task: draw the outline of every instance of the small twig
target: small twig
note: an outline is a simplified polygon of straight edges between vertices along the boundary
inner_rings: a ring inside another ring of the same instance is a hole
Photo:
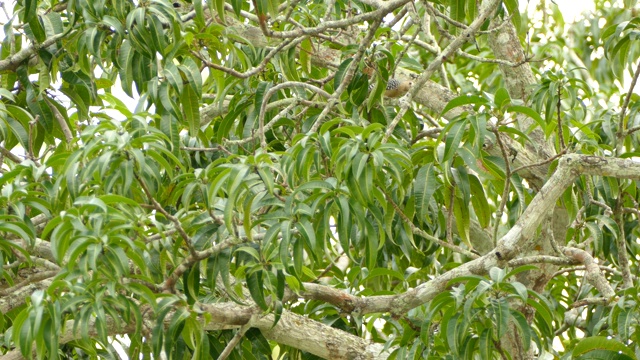
[[[330,20],[333,10],[334,12],[335,0],[329,0],[327,4],[325,4],[326,8],[325,14],[324,14],[322,19],[323,21],[327,21]]]
[[[259,124],[260,129],[259,129],[261,140],[261,147],[265,150],[267,146],[266,139],[266,131],[270,130],[277,122],[279,120],[288,114],[297,104],[293,102],[285,108],[278,113],[277,115],[272,118],[268,125],[269,126],[264,126],[264,113],[259,113],[262,120]]]
[[[27,152],[28,157],[33,160],[37,159],[36,158],[33,152],[33,142],[35,134],[35,127],[39,119],[39,115],[36,115],[34,119],[35,120],[29,121],[29,148]]]
[[[479,257],[478,255],[470,251],[464,249],[458,246],[439,239],[427,233],[423,230],[415,226],[412,221],[408,217],[396,203],[391,196],[387,193],[385,189],[379,189],[384,193],[385,197],[394,208],[396,212],[400,217],[411,229],[413,233],[426,239],[427,240],[434,242],[441,246],[470,257],[471,259],[475,259]]]
[[[280,31],[275,31],[266,27],[266,20],[263,27],[262,19],[258,18],[261,29],[266,37],[281,38],[298,38],[304,35],[313,35],[325,32],[331,29],[344,29],[350,26],[357,25],[368,21],[370,28],[374,28],[373,23],[381,21],[383,17],[410,1],[410,0],[386,1],[382,6],[371,12],[364,12],[352,17],[349,17],[338,20],[334,20],[319,22],[317,26],[300,29]]]
[[[624,214],[621,210],[623,206],[622,197],[618,197],[616,204],[616,215],[615,219],[618,225],[619,230],[619,234],[615,237],[615,241],[618,252],[618,260],[622,275],[623,284],[623,288],[627,289],[633,286],[629,265],[629,258],[627,252],[627,241],[625,236],[624,219]]]
[[[238,244],[244,243],[249,241],[249,237],[236,237],[230,236],[221,242],[205,250],[200,251],[196,251],[184,258],[182,262],[165,280],[163,285],[158,285],[163,291],[172,293],[175,292],[175,285],[182,275],[198,262],[209,257]],[[252,240],[257,241],[261,240],[263,238],[263,234],[255,234]]]
[[[570,268],[566,268],[556,271],[550,278],[554,278],[565,273],[580,271],[582,271],[586,270],[586,268],[583,264],[579,266],[572,267]],[[599,265],[600,270],[605,271],[614,275],[618,276],[622,276],[622,273],[620,271],[609,266],[601,265]],[[637,280],[636,276],[632,275],[633,280]]]
[[[418,39],[414,40],[414,44],[422,48],[431,53],[435,54],[439,53],[438,52],[437,48],[432,45]],[[411,39],[411,37],[407,35],[404,35],[400,40],[407,41]]]
[[[279,10],[281,13],[286,7],[287,11],[287,12],[284,18],[285,20],[283,21],[289,21],[291,20],[291,16],[296,8],[300,0],[291,0],[280,5]],[[327,14],[331,14],[330,13],[329,9],[333,9],[333,4],[329,4],[328,7]],[[285,8],[281,8],[284,6]]]
[[[640,130],[640,126],[637,126],[633,127],[627,130],[627,135],[629,135],[636,132]]]
[[[407,13],[407,6],[412,5],[413,5],[413,2],[409,2],[406,6],[404,6],[396,16],[389,22],[384,25],[388,26],[389,28],[393,28]]]
[[[452,186],[450,189],[449,203],[449,207],[447,215],[446,230],[446,238],[448,243],[453,244],[453,214],[455,195],[455,186]]]
[[[500,133],[497,126],[493,126],[492,129],[496,137],[496,140],[500,148],[503,157],[505,162],[506,173],[505,176],[505,183],[502,195],[501,201],[496,212],[496,220],[494,225],[493,236],[494,241],[497,241],[497,236],[499,227],[509,193],[510,189],[511,169],[510,165],[510,161],[504,144],[501,138]]]
[[[432,22],[434,23],[438,32],[439,33],[445,38],[450,40],[454,40],[452,39],[456,38],[437,21]],[[428,11],[435,19],[436,15],[433,12],[428,10]],[[424,3],[428,3],[425,0]]]
[[[234,155],[231,152],[223,146],[221,145],[217,145],[216,147],[210,148],[189,147],[180,147],[181,150],[190,151],[215,152],[221,152],[228,156]]]
[[[560,149],[560,151],[562,151],[566,148],[564,138],[562,125],[561,114],[562,87],[558,85],[557,94],[558,99],[557,102],[557,115],[558,137]]]
[[[4,147],[2,146],[0,146],[0,153],[5,157],[17,164],[23,163],[22,162],[23,160],[21,159],[16,155],[12,153]]]
[[[259,65],[244,72],[240,72],[234,69],[213,63],[197,52],[192,50],[190,52],[196,57],[202,61],[206,66],[216,70],[222,71],[230,75],[238,78],[245,79],[260,73],[268,65],[272,58],[280,52],[288,49],[292,46],[296,46],[307,37],[302,37],[297,39],[289,39],[282,42],[265,56]]]
[[[626,192],[622,193],[628,200],[632,202],[633,206],[632,208],[624,207],[623,206],[621,210],[625,213],[631,213],[636,214],[636,216],[640,217],[640,211],[638,203],[633,196]]]
[[[550,163],[562,156],[566,153],[566,149],[563,149],[562,151],[550,158],[541,162],[532,164],[526,165],[521,166],[513,170],[512,173],[516,173],[522,170],[523,170],[534,167],[542,166]]]
[[[598,297],[592,297],[590,298],[585,298],[580,300],[573,303],[568,306],[570,308],[575,308],[584,306],[589,305],[602,305],[607,306],[610,302],[610,300],[606,298]]]
[[[403,49],[397,54],[393,69],[391,69],[390,76],[391,77],[395,77],[395,72],[399,64],[402,60],[402,59],[408,51],[411,45],[416,41],[417,37],[421,32],[422,31],[416,31],[410,38],[406,44],[403,44]]]
[[[429,114],[425,112],[420,109],[416,109],[416,114],[417,114],[423,117],[431,126],[440,128],[442,126]]]
[[[517,67],[529,62],[536,62],[539,60],[534,60],[525,57],[523,60],[514,63],[506,60],[500,59],[485,58],[483,57],[471,54],[462,50],[458,50],[457,54],[469,59],[484,63],[495,64],[502,65],[510,67]]]
[[[197,252],[193,246],[191,239],[186,232],[182,226],[179,219],[169,213],[163,208],[161,204],[157,202],[151,193],[146,184],[140,177],[137,173],[134,175],[136,179],[152,204],[156,210],[165,216],[169,220],[173,223],[176,229],[183,239],[189,251],[193,256],[197,256]]]
[[[499,24],[494,27],[487,30],[483,30],[477,32],[480,34],[486,35],[500,31],[504,27],[511,22],[511,18],[515,15],[511,14],[506,18]]]
[[[315,280],[312,282],[316,283],[319,281],[318,280],[325,276],[328,272],[332,270],[335,265],[340,259],[342,256],[346,256],[344,255],[344,251],[341,252],[343,253],[336,258],[330,263],[327,266],[321,273],[317,275]]]
[[[233,350],[244,336],[246,332],[251,326],[251,319],[248,323],[240,327],[234,336],[229,342],[226,346],[221,354],[219,355],[218,360],[225,360],[230,355]]]
[[[431,12],[434,16],[442,18],[446,22],[452,25],[461,29],[466,29],[468,26],[465,24],[457,21],[442,13],[434,7],[428,2],[427,1],[423,1],[423,3],[427,9],[427,10]]]
[[[326,98],[331,99],[331,95],[322,89],[310,84],[302,82],[289,81],[284,83],[276,85],[269,89],[264,95],[259,113],[259,135],[261,139],[261,146],[266,149],[266,141],[265,132],[269,129],[264,125],[264,120],[268,102],[269,100],[276,92],[286,88],[297,87],[301,87],[321,95]],[[284,109],[288,111],[294,107],[290,105],[290,106]],[[274,119],[268,124],[275,124]],[[295,101],[292,105],[296,105]],[[246,139],[241,140],[245,141]]]
[[[591,184],[589,180],[585,181],[586,182],[584,183],[587,188],[586,194],[588,198],[589,202],[589,204],[592,204],[600,207],[604,209],[604,215],[606,216],[610,216],[614,213],[610,206],[603,202],[595,200],[593,197],[591,188]]]
[[[65,119],[56,106],[54,106],[46,96],[44,98],[46,103],[53,113],[60,126],[65,138],[67,144],[71,143],[73,139],[73,135]]]
[[[640,63],[639,61],[634,74],[630,86],[626,95],[621,109],[619,121],[618,136],[618,145],[616,148],[617,153],[619,154],[622,146],[622,139],[630,133],[630,130],[625,133],[625,123],[626,111],[630,102],[631,98],[639,76],[640,76]]]
[[[434,128],[422,131],[423,132],[418,133],[414,139],[413,138],[411,142],[412,146],[414,144],[421,139],[425,137],[430,137],[437,138],[440,133],[442,132],[443,128],[439,127],[438,128]]]
[[[326,107],[318,116],[309,131],[312,133],[317,133],[320,127],[324,123],[324,119],[338,102],[342,94],[347,88],[348,85],[354,77],[356,69],[358,69],[358,65],[367,51],[375,37],[376,32],[382,21],[381,17],[373,18],[368,32],[358,49],[341,82],[338,87],[334,90],[334,94],[328,99]]]
[[[449,56],[451,56],[478,31],[488,17],[494,12],[501,2],[498,0],[483,1],[477,18],[457,37],[439,54],[432,60],[422,74],[416,78],[413,85],[407,94],[400,99],[401,105],[394,118],[389,125],[382,140],[382,143],[387,143],[395,128],[400,122],[410,107],[414,97],[427,82],[435,72]]]
[[[548,238],[552,248],[556,254],[562,255],[562,253],[557,242],[555,238],[555,235],[553,230],[554,226],[545,226],[544,229]],[[549,224],[553,224],[553,213],[549,213],[547,217],[547,220]]]

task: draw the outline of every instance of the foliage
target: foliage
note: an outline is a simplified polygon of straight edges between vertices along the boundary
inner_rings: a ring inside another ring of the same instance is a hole
[[[573,25],[552,3],[520,14],[518,1],[320,1],[84,0],[54,1],[20,0],[8,12],[0,54],[0,263],[1,352],[9,358],[117,358],[123,351],[128,358],[335,359],[371,358],[422,359],[638,358],[640,354],[638,323],[638,216],[640,166],[630,160],[638,158],[640,121],[635,83],[640,17],[629,0],[622,4],[599,1]],[[400,100],[383,96],[390,78],[412,85]]]

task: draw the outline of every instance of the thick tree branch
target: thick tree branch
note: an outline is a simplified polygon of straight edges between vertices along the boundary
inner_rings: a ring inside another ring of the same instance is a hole
[[[566,247],[562,247],[562,251],[564,255],[583,264],[587,273],[586,276],[587,281],[596,288],[605,299],[614,300],[615,292],[609,283],[600,271],[599,265],[595,262],[593,257],[587,252],[581,249]]]
[[[6,157],[10,160],[16,164],[18,164],[22,163],[23,160],[21,159],[16,155],[10,152],[9,150],[2,146],[0,146],[0,154],[1,154]]]
[[[5,296],[0,296],[0,311],[6,314],[8,312],[14,309],[24,305],[26,300],[37,290],[46,290],[53,282],[51,278],[48,278],[34,283],[30,283],[25,286],[12,288],[13,290]]]
[[[640,163],[627,159],[606,158],[573,154],[562,156],[559,162],[557,170],[534,198],[515,224],[498,242],[498,246],[491,252],[479,258],[466,263],[415,288],[397,296],[387,310],[396,316],[429,301],[446,288],[449,282],[457,277],[470,274],[483,275],[493,266],[505,266],[505,262],[513,259],[527,249],[531,244],[531,240],[535,238],[537,230],[545,216],[551,211],[562,194],[578,175],[587,175],[610,176],[619,178],[640,179]],[[610,296],[607,288],[603,296]]]
[[[14,70],[24,61],[36,53],[39,49],[43,48],[47,48],[66,36],[67,36],[67,31],[59,34],[54,35],[47,39],[41,44],[32,44],[26,47],[14,54],[3,60],[0,60],[0,71],[10,70]]]

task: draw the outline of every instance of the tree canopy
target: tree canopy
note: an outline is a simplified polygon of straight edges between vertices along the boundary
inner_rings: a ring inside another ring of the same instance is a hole
[[[19,0],[14,4],[2,3],[6,18],[0,52],[0,352],[8,359],[152,358],[157,359],[547,359],[640,358],[639,303],[640,104],[636,84],[640,71],[640,20],[635,1],[596,1],[577,21],[567,22],[554,2],[542,1],[522,13],[517,0],[323,0],[186,0]]]

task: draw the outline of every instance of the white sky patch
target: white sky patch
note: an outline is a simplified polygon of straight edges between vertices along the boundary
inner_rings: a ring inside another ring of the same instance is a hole
[[[557,0],[554,2],[559,8],[565,21],[570,23],[576,21],[585,11],[594,10],[594,0],[583,0],[579,1],[571,0]],[[531,1],[520,1],[519,6],[521,12],[533,13],[540,4],[541,0],[533,0]],[[553,6],[553,3],[545,1],[548,5]]]

